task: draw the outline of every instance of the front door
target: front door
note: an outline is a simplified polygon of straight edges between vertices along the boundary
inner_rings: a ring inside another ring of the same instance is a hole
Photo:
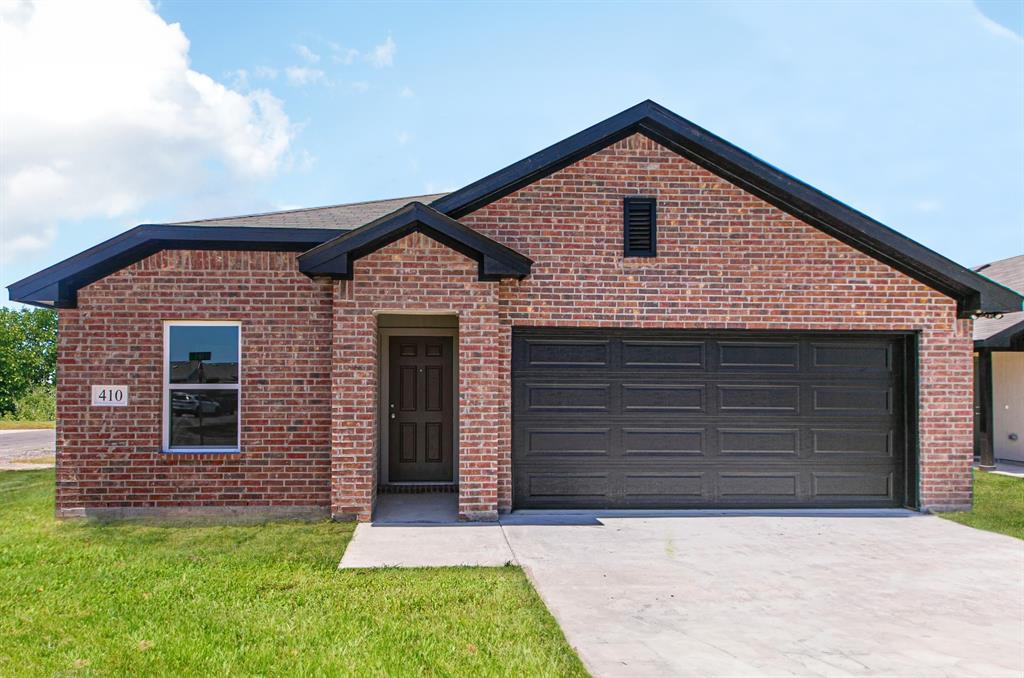
[[[389,370],[390,374],[388,411],[389,431],[389,482],[451,482],[453,478],[453,438],[454,434],[453,401],[453,339],[447,336],[393,336],[390,340]]]

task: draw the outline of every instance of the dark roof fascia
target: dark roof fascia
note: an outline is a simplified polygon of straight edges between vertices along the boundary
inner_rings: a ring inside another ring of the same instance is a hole
[[[977,312],[1008,312],[1022,310],[1024,297],[948,259],[752,155],[652,101],[646,101],[431,203],[431,207],[457,219],[635,133],[643,134],[723,178],[828,234],[956,300],[960,317],[970,317]]]
[[[76,306],[78,289],[164,249],[195,249],[206,250],[303,252],[346,231],[339,229],[325,229],[234,226],[230,227],[188,226],[157,224],[143,224],[8,286],[10,300],[47,308],[72,308]]]
[[[1005,328],[999,332],[987,338],[974,341],[974,346],[975,350],[987,349],[996,350],[1024,351],[1024,320]]]
[[[411,233],[420,232],[478,262],[478,275],[481,280],[496,280],[504,278],[523,278],[530,273],[532,260],[420,202],[413,202],[393,212],[314,248],[298,257],[300,271],[310,276],[328,276],[339,279],[352,279],[355,261]]]

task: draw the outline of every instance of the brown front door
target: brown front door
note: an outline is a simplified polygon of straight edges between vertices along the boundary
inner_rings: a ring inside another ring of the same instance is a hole
[[[389,482],[449,482],[453,480],[453,342],[452,337],[435,337],[399,336],[390,338],[390,386],[388,408],[389,434]]]

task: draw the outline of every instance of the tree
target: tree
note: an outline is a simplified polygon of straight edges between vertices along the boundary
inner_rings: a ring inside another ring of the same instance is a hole
[[[0,308],[0,415],[15,411],[15,401],[35,387],[53,385],[56,377],[57,328],[57,312],[45,309],[18,309]]]

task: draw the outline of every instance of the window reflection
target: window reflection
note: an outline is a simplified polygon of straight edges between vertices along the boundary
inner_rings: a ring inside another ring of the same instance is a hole
[[[170,384],[238,383],[238,326],[214,326],[200,325],[198,326],[171,326],[169,341]]]
[[[200,448],[204,447],[233,448],[238,446],[238,390],[183,390],[175,389],[170,392],[169,447]]]

